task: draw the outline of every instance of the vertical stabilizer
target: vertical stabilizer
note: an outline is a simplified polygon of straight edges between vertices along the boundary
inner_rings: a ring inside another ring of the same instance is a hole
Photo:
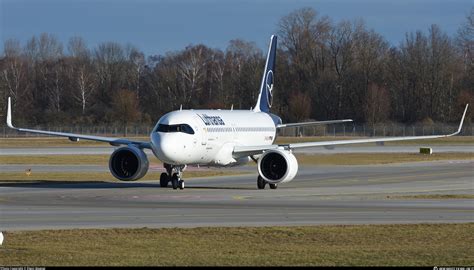
[[[277,36],[273,35],[272,34],[266,61],[265,68],[261,83],[260,92],[258,98],[257,103],[253,111],[269,112],[272,105],[273,90],[274,80],[274,75],[276,55]]]

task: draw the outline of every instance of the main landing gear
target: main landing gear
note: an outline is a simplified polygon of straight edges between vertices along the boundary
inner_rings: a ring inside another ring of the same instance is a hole
[[[167,172],[160,175],[160,186],[163,187],[168,187],[168,183],[171,182],[172,188],[176,190],[177,189],[184,189],[184,181],[181,177],[183,172],[186,167],[186,165],[182,165],[176,166],[168,164],[165,163],[164,166]]]
[[[260,189],[265,189],[266,184],[269,184],[270,189],[277,189],[278,185],[278,184],[269,183],[266,181],[259,175],[257,179],[257,188]]]

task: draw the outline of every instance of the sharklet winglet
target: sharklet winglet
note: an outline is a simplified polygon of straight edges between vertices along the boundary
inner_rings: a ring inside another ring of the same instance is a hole
[[[469,104],[466,104],[466,106],[462,117],[458,128],[457,132],[453,133],[455,134],[459,134],[461,131],[465,117],[466,113],[468,109]]]
[[[8,101],[7,116],[7,120],[6,122],[8,127],[12,128],[12,129],[16,128],[12,125],[12,121],[11,104],[11,97],[8,97]]]

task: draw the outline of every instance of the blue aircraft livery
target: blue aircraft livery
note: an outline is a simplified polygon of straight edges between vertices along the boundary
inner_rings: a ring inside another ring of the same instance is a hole
[[[256,106],[262,112],[269,112],[272,105],[274,78],[275,65],[276,55],[277,37],[273,35],[271,38],[271,40],[266,62],[264,75],[263,76],[260,89],[260,97]]]

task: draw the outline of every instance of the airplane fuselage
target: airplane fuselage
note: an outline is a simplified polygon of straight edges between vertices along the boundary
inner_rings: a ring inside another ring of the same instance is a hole
[[[172,165],[178,165],[182,164],[191,165],[224,166],[232,166],[247,163],[250,158],[248,157],[237,159],[233,157],[232,153],[235,146],[272,145],[276,137],[276,125],[281,123],[281,119],[276,115],[248,110],[181,110],[168,113],[161,117],[154,128],[150,136],[153,153],[159,160]]]
[[[260,87],[258,98],[253,110],[181,110],[169,112],[159,119],[150,136],[150,143],[119,138],[20,128],[15,128],[12,123],[11,101],[8,97],[7,120],[7,126],[18,131],[45,135],[66,137],[73,141],[81,139],[106,142],[114,146],[122,146],[114,150],[109,160],[109,169],[113,176],[122,181],[135,181],[145,176],[149,168],[149,160],[143,149],[151,149],[156,157],[163,162],[165,172],[161,173],[159,181],[161,187],[167,187],[170,182],[173,189],[184,189],[184,181],[181,176],[187,165],[199,165],[220,167],[242,165],[253,159],[257,164],[258,175],[257,180],[257,189],[264,189],[267,184],[272,189],[276,189],[279,183],[288,183],[296,177],[298,170],[298,162],[291,150],[304,148],[328,146],[333,147],[337,145],[442,138],[459,134],[468,108],[466,104],[458,130],[453,133],[445,135],[415,136],[410,136],[386,138],[376,138],[315,142],[309,142],[282,144],[274,144],[278,128],[305,126],[319,124],[330,124],[352,122],[351,119],[290,123],[282,124],[281,118],[270,113],[273,97],[277,37],[272,35]]]

